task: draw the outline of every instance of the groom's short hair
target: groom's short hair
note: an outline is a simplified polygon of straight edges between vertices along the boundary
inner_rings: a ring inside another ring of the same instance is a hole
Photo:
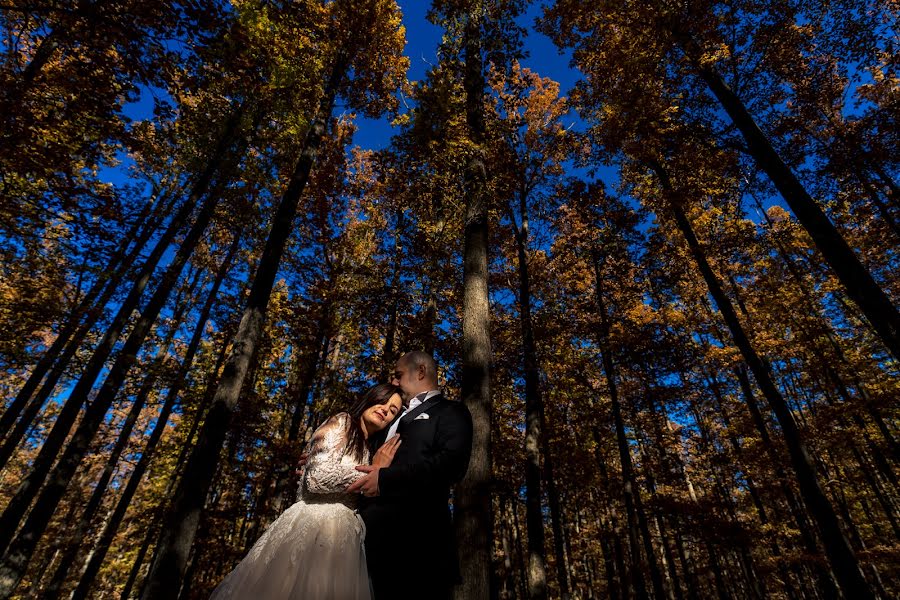
[[[412,370],[417,370],[424,366],[426,378],[436,383],[438,378],[436,361],[431,355],[423,351],[411,351],[401,357],[401,361]]]

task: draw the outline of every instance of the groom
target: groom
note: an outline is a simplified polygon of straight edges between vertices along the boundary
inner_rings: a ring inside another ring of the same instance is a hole
[[[359,509],[366,526],[366,556],[376,600],[433,599],[448,600],[460,576],[454,532],[448,502],[450,487],[464,477],[470,457],[472,438],[471,416],[464,404],[446,399],[438,388],[436,363],[426,352],[408,352],[397,361],[391,382],[398,386],[406,409],[385,433],[385,440],[398,433],[401,441],[390,467],[379,468],[367,465],[356,467],[367,474],[348,489],[372,498]]]

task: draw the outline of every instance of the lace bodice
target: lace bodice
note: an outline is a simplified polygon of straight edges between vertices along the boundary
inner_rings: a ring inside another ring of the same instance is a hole
[[[364,457],[358,458],[352,453],[345,453],[351,416],[343,411],[331,417],[314,432],[307,449],[309,455],[299,492],[300,497],[305,503],[318,502],[338,502],[355,506],[358,496],[346,493],[346,488],[365,474],[354,469],[358,464],[368,464],[368,448],[364,448]]]
[[[266,531],[241,562],[223,581],[214,592],[211,600],[245,600],[249,598],[295,600],[324,599],[371,600],[364,547],[365,525],[355,508],[359,498],[358,494],[346,494],[346,488],[364,473],[355,470],[356,464],[368,463],[368,450],[362,458],[345,454],[351,417],[346,413],[339,413],[329,419],[315,431],[307,448],[309,455],[300,487],[300,499],[286,510]]]

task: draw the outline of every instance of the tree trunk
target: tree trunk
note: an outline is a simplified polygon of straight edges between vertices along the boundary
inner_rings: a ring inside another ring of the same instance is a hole
[[[166,428],[170,414],[185,382],[202,339],[205,327],[221,286],[232,266],[240,244],[240,234],[236,234],[228,251],[219,268],[214,282],[200,313],[191,339],[186,349],[182,363],[172,381],[152,431],[137,463],[110,517],[97,540],[93,542],[91,556],[71,598],[82,598],[86,597],[112,541],[148,466],[154,455],[156,447]]]
[[[618,598],[622,600],[630,600],[632,587],[627,584],[623,590],[623,584],[629,576],[624,560],[624,554],[620,532],[619,519],[614,508],[609,505],[608,514],[613,556],[614,572],[612,576],[608,571],[607,576],[609,583],[608,595],[613,598]],[[602,485],[605,489],[610,490],[610,480],[607,466],[602,453],[602,435],[597,426],[590,428],[595,445],[595,457]]]
[[[630,447],[627,439],[621,405],[619,398],[615,366],[608,337],[610,326],[603,291],[599,252],[595,251],[593,256],[595,279],[595,298],[600,322],[597,341],[610,400],[622,473],[623,497],[626,509],[631,563],[627,597],[636,596],[639,600],[647,598],[647,591],[645,586],[640,547],[644,543],[647,564],[649,568],[654,589],[654,597],[661,599],[664,595],[662,577],[657,564],[643,513],[643,506],[640,491],[634,473]]]
[[[171,343],[190,303],[195,287],[199,282],[202,271],[198,269],[193,280],[187,287],[185,297],[176,303],[176,308],[173,314],[172,325],[165,341],[160,345],[157,353],[148,369],[148,374],[143,382],[121,427],[116,443],[107,456],[106,462],[89,500],[77,523],[71,530],[72,536],[76,542],[63,552],[52,578],[47,587],[45,593],[55,595],[59,593],[60,588],[69,574],[78,553],[80,542],[84,539],[99,508],[120,458],[129,443],[133,429],[165,363]]]
[[[715,404],[715,409],[720,416],[726,431],[728,439],[737,459],[737,467],[743,475],[746,485],[760,522],[764,526],[768,526],[770,522],[769,516],[758,490],[753,476],[747,471],[743,457],[743,449],[736,436],[722,400],[722,394],[719,387],[719,382],[714,374],[708,374],[709,384]],[[778,569],[781,576],[785,591],[789,598],[796,598],[796,593],[790,583],[790,577],[786,566],[782,560],[783,553],[777,539],[773,537],[771,541],[769,550],[778,563]],[[698,413],[696,421],[700,422]],[[798,571],[798,577],[802,576]]]
[[[164,499],[155,509],[156,516],[151,518],[144,534],[141,548],[129,574],[129,578],[123,591],[121,600],[128,600],[131,594],[131,589],[137,582],[144,559],[151,546],[159,540],[159,528],[167,510],[172,493],[178,482],[195,436],[211,402],[215,391],[215,385],[227,357],[229,345],[222,344],[216,358],[214,366],[208,373],[205,379],[204,391],[193,413],[188,432],[185,436],[178,456],[174,463],[174,468],[168,478],[165,490],[160,497]],[[235,322],[223,330],[223,338],[231,337],[236,326]],[[192,366],[187,363],[188,354],[186,354],[181,371],[186,375]],[[179,390],[185,382],[185,377],[175,377]],[[200,336],[205,326],[195,329],[195,336]],[[142,469],[141,473],[148,468],[150,456]],[[140,597],[143,583],[138,588],[137,596]],[[177,401],[177,394],[175,394],[172,401]],[[200,313],[209,314],[205,309]],[[214,301],[210,300],[210,308]],[[93,582],[88,581],[88,586]]]
[[[669,206],[679,230],[685,238],[696,263],[734,340],[774,413],[781,427],[802,495],[820,530],[828,558],[842,590],[847,597],[874,600],[875,596],[861,571],[856,555],[842,531],[835,511],[819,484],[814,463],[801,435],[788,404],[775,385],[763,361],[756,352],[741,325],[729,298],[725,294],[709,263],[680,203],[673,197],[673,192],[666,173],[660,164],[652,165],[659,177]]]
[[[525,475],[526,521],[529,558],[527,570],[529,589],[529,597],[533,600],[547,598],[546,564],[541,481],[544,420],[544,410],[542,394],[540,387],[540,370],[532,322],[530,280],[527,252],[528,240],[528,224],[527,197],[523,192],[518,195],[521,224],[517,223],[511,203],[507,204],[507,210],[516,241],[517,255],[519,318],[522,335],[523,375],[525,386]]]
[[[315,336],[306,355],[306,361],[298,380],[294,391],[295,403],[286,439],[289,453],[284,465],[281,465],[276,475],[273,494],[278,512],[283,512],[295,501],[298,482],[295,470],[301,449],[298,444],[301,438],[301,426],[304,422],[303,417],[318,370],[323,345],[330,326],[330,309],[324,302],[320,309],[325,313],[317,319]]]
[[[423,349],[430,354],[434,354],[436,343],[436,334],[435,330],[438,309],[437,304],[437,287],[438,275],[441,271],[441,266],[437,252],[428,252],[428,275],[427,282],[428,286],[425,303],[423,333]],[[429,242],[436,246],[446,226],[444,191],[440,186],[436,186],[432,191],[432,214],[434,221],[434,236]]]
[[[480,18],[473,11],[468,14],[464,32],[466,117],[469,134],[474,147],[469,154],[464,177],[465,207],[463,259],[462,358],[461,390],[462,400],[471,412],[473,423],[473,440],[471,457],[466,475],[454,494],[456,531],[459,548],[467,548],[460,556],[462,583],[456,590],[458,600],[483,600],[492,596],[491,566],[493,527],[491,492],[492,475],[490,373],[491,354],[489,294],[488,289],[488,223],[486,183],[487,177],[484,161],[484,141],[485,137],[483,43]]]
[[[174,198],[144,230],[133,248],[121,262],[119,271],[114,273],[100,297],[88,311],[86,319],[64,344],[59,345],[59,356],[50,356],[51,368],[42,384],[39,378],[32,383],[41,387],[28,401],[19,420],[0,448],[0,468],[5,465],[23,438],[33,425],[38,414],[55,389],[57,384],[90,331],[103,314],[102,308],[109,303],[128,268],[136,259],[164,216],[174,207]],[[158,242],[136,276],[128,296],[123,303],[94,352],[102,352],[102,362],[99,355],[94,363],[93,355],[82,372],[81,377],[85,376],[90,369],[106,360],[151,276],[177,230],[171,230],[176,220],[180,229],[190,210],[180,220],[181,209]],[[57,418],[68,418],[67,410],[76,411],[81,409],[66,402],[63,411]],[[23,387],[19,394],[30,396],[34,390],[28,391]],[[188,200],[189,210],[194,205]]]
[[[141,313],[99,390],[85,412],[76,430],[58,463],[48,475],[50,465],[62,446],[64,436],[59,436],[52,445],[48,437],[35,464],[45,457],[40,469],[36,466],[19,488],[2,518],[2,525],[15,529],[16,523],[13,519],[17,514],[21,516],[42,483],[46,482],[20,532],[11,543],[0,565],[0,598],[6,598],[24,575],[24,571],[32,554],[71,478],[80,463],[137,357],[139,351],[180,276],[184,267],[211,221],[220,197],[216,190],[208,196],[151,298]],[[88,389],[81,396],[73,392],[67,402],[75,402],[80,406],[86,402]]]
[[[24,96],[24,92],[31,86],[35,79],[58,47],[59,45],[58,40],[60,36],[58,27],[48,33],[40,42],[31,60],[22,72],[22,87],[17,94],[21,97]]]
[[[283,252],[292,227],[300,198],[306,185],[329,121],[339,86],[345,75],[352,57],[345,49],[340,50],[331,70],[317,111],[308,131],[301,156],[276,212],[263,253],[257,268],[238,330],[233,342],[233,351],[227,362],[210,409],[174,498],[172,512],[165,526],[142,596],[144,600],[175,597],[181,585],[200,516],[244,379],[262,333],[266,310]]]
[[[744,138],[749,152],[760,168],[765,171],[788,205],[811,237],[817,248],[833,270],[850,298],[856,303],[894,358],[900,361],[900,314],[840,233],[779,155],[741,100],[713,68],[701,65],[698,59],[700,50],[695,40],[676,31],[676,36],[698,74],[709,87]]]
[[[399,304],[401,292],[401,281],[400,276],[402,269],[402,261],[403,253],[402,236],[404,225],[404,213],[402,208],[397,210],[397,220],[394,241],[393,271],[390,286],[390,295],[391,299],[385,336],[385,343],[382,358],[382,380],[389,381],[396,361],[398,357],[395,348],[397,335]]]
[[[560,600],[569,600],[569,592],[568,563],[565,551],[563,519],[561,504],[554,474],[552,454],[550,450],[549,433],[545,430],[542,440],[544,464],[543,475],[547,485],[548,502],[550,510],[558,584],[560,588]]]
[[[0,519],[0,548],[7,550],[0,564],[0,598],[7,598],[23,575],[25,567],[57,504],[111,403],[149,330],[166,301],[187,259],[212,216],[218,198],[209,196],[192,228],[186,236],[155,293],[140,316],[97,395],[88,408],[62,457],[51,472],[51,468],[61,449],[110,351],[117,335],[107,335],[92,357],[89,366],[69,396],[38,456],[33,463],[31,472],[21,484]],[[230,145],[241,111],[235,111],[213,158],[221,157]],[[37,501],[14,544],[16,548],[11,548],[11,539],[33,499],[46,481]],[[219,161],[212,160],[202,178],[194,188],[195,192],[204,191]],[[137,297],[131,298],[135,303],[130,307],[123,306],[120,311],[121,327],[137,303]],[[180,224],[175,218],[166,233],[173,237]],[[144,276],[135,285],[135,289],[141,290],[149,275],[145,270]],[[180,211],[183,215],[197,197],[196,192]]]
[[[0,440],[4,440],[15,422],[30,399],[69,341],[79,328],[82,319],[98,305],[103,306],[107,303],[97,299],[105,289],[111,292],[117,288],[128,264],[125,259],[128,248],[147,219],[154,203],[152,198],[146,205],[109,260],[104,270],[100,273],[92,286],[75,308],[71,312],[69,317],[50,346],[45,351],[11,404],[7,407],[0,418]],[[33,416],[26,421],[30,426]],[[154,228],[148,226],[147,231]],[[12,445],[18,445],[18,440]],[[6,463],[1,458],[0,463]]]

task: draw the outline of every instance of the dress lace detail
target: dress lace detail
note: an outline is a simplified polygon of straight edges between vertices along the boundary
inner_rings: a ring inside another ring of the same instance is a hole
[[[355,510],[358,498],[343,491],[354,481],[363,475],[354,466],[368,463],[368,453],[360,459],[344,452],[347,444],[350,415],[339,412],[316,430],[307,449],[309,456],[300,486],[300,499],[283,513],[266,531],[241,562],[214,591],[211,600],[330,600],[371,600],[364,550],[365,526]]]

